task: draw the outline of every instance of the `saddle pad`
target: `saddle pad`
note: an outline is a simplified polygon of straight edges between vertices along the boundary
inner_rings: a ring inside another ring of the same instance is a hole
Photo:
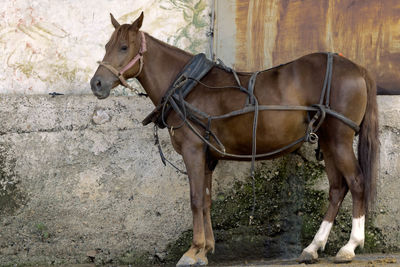
[[[181,89],[176,90],[173,96],[174,102],[178,102],[179,97],[179,93],[181,93],[184,99],[188,95],[197,84],[196,80],[200,80],[214,67],[214,63],[206,58],[205,53],[201,53],[194,56],[182,70],[177,76],[171,86],[167,89],[166,96],[171,90],[175,90],[178,85]],[[142,121],[143,126],[153,122],[161,128],[165,128],[164,124],[161,117],[161,110],[166,100],[165,97],[163,97],[160,104]],[[164,119],[165,121],[172,109],[171,105],[167,105],[167,106],[164,112]],[[193,79],[186,79],[191,78]]]

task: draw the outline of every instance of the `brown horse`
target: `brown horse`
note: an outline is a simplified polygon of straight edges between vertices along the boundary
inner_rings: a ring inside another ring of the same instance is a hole
[[[340,249],[336,256],[337,261],[350,261],[355,256],[354,249],[364,244],[364,225],[368,204],[374,200],[377,172],[377,160],[379,152],[376,86],[365,69],[343,57],[334,54],[333,59],[330,98],[330,108],[348,118],[360,126],[358,156],[357,160],[353,150],[353,142],[355,131],[338,118],[328,115],[318,130],[319,142],[323,152],[329,183],[329,206],[323,221],[311,244],[304,249],[299,262],[311,262],[318,258],[317,250],[324,248],[334,220],[346,193],[350,190],[353,203],[353,217],[351,234],[348,243]],[[143,19],[143,12],[138,19],[131,24],[120,25],[111,15],[111,20],[115,30],[106,46],[106,55],[91,81],[91,87],[94,95],[101,99],[108,97],[111,89],[122,82],[116,75],[122,76],[127,79],[136,76],[154,105],[159,105],[167,90],[183,67],[192,59],[193,55],[160,41],[146,33],[140,31]],[[191,246],[178,262],[178,266],[202,265],[207,263],[207,253],[214,250],[215,244],[210,216],[211,200],[212,168],[208,165],[203,141],[185,124],[181,128],[170,131],[170,138],[174,148],[183,158],[189,178],[191,206],[193,218],[193,240]],[[326,53],[316,53],[304,56],[292,62],[260,73],[254,86],[254,94],[260,105],[310,106],[319,102],[326,72],[327,58]],[[248,95],[235,88],[237,81],[232,74],[220,67],[213,67],[185,99],[190,105],[207,114],[220,115],[244,108]],[[256,140],[256,152],[262,154],[284,147],[303,136],[307,129],[308,121],[306,110],[289,110],[283,111],[269,110],[259,112]],[[253,113],[247,113],[219,120],[211,126],[211,130],[224,146],[227,153],[245,155],[252,154],[252,141]],[[173,110],[165,121],[170,125],[178,125],[182,123],[182,117]],[[231,158],[211,149],[208,156],[215,162]],[[249,73],[237,73],[241,84],[247,84],[250,78]],[[300,148],[301,142],[277,154],[282,155]],[[197,131],[204,135],[206,130],[197,126]],[[210,85],[223,88],[210,88],[204,85]],[[216,144],[215,140],[211,140],[211,144]]]

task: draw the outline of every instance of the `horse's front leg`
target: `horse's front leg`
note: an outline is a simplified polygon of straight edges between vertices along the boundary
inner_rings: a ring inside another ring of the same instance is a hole
[[[177,264],[177,266],[206,265],[208,260],[205,256],[205,234],[203,210],[204,205],[205,183],[205,154],[203,150],[203,146],[200,144],[198,145],[190,144],[182,147],[182,156],[188,173],[190,186],[190,197],[193,220],[193,238],[191,247],[181,258]]]
[[[205,249],[201,251],[197,254],[198,263],[204,264],[208,264],[207,253],[210,252],[214,252],[215,247],[215,243],[211,219],[211,213],[210,215],[212,201],[211,197],[212,187],[212,174],[213,172],[206,163],[205,169],[204,190],[203,195],[204,193],[203,212],[204,221],[205,241]],[[212,163],[216,164],[217,160]]]

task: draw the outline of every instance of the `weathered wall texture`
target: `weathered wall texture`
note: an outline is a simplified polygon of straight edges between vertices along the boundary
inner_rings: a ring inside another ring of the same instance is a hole
[[[179,253],[172,255],[174,244],[181,250],[187,249],[187,243],[175,243],[182,233],[191,228],[191,216],[189,200],[189,188],[187,178],[162,165],[152,135],[152,127],[143,127],[140,121],[151,109],[147,100],[133,97],[114,97],[100,101],[91,96],[66,96],[53,98],[48,96],[2,96],[0,103],[0,118],[2,125],[0,132],[0,263],[78,263],[91,262],[87,253],[93,250],[97,252],[95,263],[131,263],[144,255],[152,260],[179,257]],[[327,204],[326,189],[326,179],[320,179],[313,169],[306,172],[317,177],[315,188],[325,193],[305,193],[302,188],[309,182],[300,180],[292,169],[290,178],[281,177],[276,168],[281,161],[273,161],[264,166],[261,172],[270,172],[275,179],[266,178],[258,188],[256,221],[265,217],[268,223],[260,228],[254,227],[244,231],[242,225],[246,226],[251,205],[251,186],[230,187],[248,178],[249,163],[220,162],[214,175],[213,192],[215,200],[213,218],[218,240],[216,259],[228,259],[238,255],[242,257],[259,256],[296,255],[302,247],[315,233]],[[400,246],[399,228],[400,187],[397,181],[400,174],[400,97],[380,97],[379,102],[380,109],[382,150],[377,209],[374,225],[382,236],[380,250]],[[338,234],[348,238],[350,226],[350,209],[346,209],[346,220],[340,220],[336,231],[331,235],[329,248],[343,244],[344,240],[335,239]],[[182,167],[182,162],[171,146],[166,131],[161,131],[161,143],[167,156]],[[297,156],[286,160],[291,168],[299,168],[303,163],[301,157]],[[320,203],[315,207],[323,213],[315,215],[303,201]],[[301,154],[313,161],[313,147],[309,147]],[[274,209],[274,197],[280,199],[279,210]],[[300,238],[305,227],[312,228],[306,231],[308,240]],[[275,241],[283,251],[276,252],[272,248]],[[272,230],[280,239],[274,241],[269,235]],[[247,251],[239,248],[253,244]],[[307,216],[313,218],[302,223]],[[289,207],[297,204],[292,212]],[[299,218],[298,209],[304,214]],[[297,249],[290,249],[294,244]]]
[[[324,51],[340,52],[346,57],[366,67],[375,77],[379,86],[389,89],[400,88],[400,2],[396,0],[293,0],[289,1],[285,0],[252,1],[244,0],[222,0],[217,2],[216,10],[217,14],[215,42],[217,55],[231,65],[240,70],[251,71],[263,69],[287,62],[309,53]]]
[[[376,226],[380,228],[387,237],[387,243],[394,245],[400,248],[400,181],[400,96],[383,96],[378,98],[380,104],[379,108],[381,129],[380,135],[381,149],[379,185],[377,211],[379,213],[376,217]]]
[[[27,94],[49,93],[54,91],[71,94],[90,94],[89,79],[97,67],[97,61],[101,60],[104,54],[104,46],[113,30],[110,20],[110,11],[122,23],[130,23],[139,16],[140,12],[144,10],[145,18],[142,30],[150,32],[153,36],[191,52],[203,52],[207,50],[208,46],[206,33],[209,29],[209,20],[210,0],[153,0],[149,1],[141,0],[110,0],[69,1],[65,0],[55,1],[45,0],[35,1],[13,0],[1,1],[0,13],[0,94],[8,93]],[[125,90],[119,88],[116,94],[130,94]]]
[[[173,241],[185,230],[191,227],[191,217],[187,177],[176,173],[172,168],[167,168],[162,165],[157,149],[154,145],[152,127],[142,127],[141,120],[152,109],[147,100],[130,97],[115,97],[101,102],[92,96],[59,97],[39,96],[2,96],[0,103],[0,120],[2,124],[0,131],[0,263],[36,262],[87,262],[87,251],[99,249],[98,262],[115,261],[130,251],[147,251],[151,253],[165,253],[166,244]],[[232,182],[232,177],[245,177],[246,165],[238,169],[236,164],[219,170],[216,176],[225,176],[227,180],[214,183],[216,189]],[[184,168],[181,160],[171,147],[165,131],[161,131],[161,142],[167,156]]]

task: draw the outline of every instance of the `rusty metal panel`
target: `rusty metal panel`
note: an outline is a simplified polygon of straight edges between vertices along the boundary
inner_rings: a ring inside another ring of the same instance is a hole
[[[353,61],[366,67],[376,78],[378,85],[385,88],[400,88],[400,1],[395,0],[250,0],[218,0],[216,8],[216,25],[217,29],[215,39],[216,44],[219,48],[215,56],[225,59],[238,70],[251,71],[268,68],[297,58],[305,54],[320,51],[328,51],[339,52]],[[230,32],[230,36],[220,37],[226,31]],[[226,5],[230,7],[230,10],[225,9]]]

